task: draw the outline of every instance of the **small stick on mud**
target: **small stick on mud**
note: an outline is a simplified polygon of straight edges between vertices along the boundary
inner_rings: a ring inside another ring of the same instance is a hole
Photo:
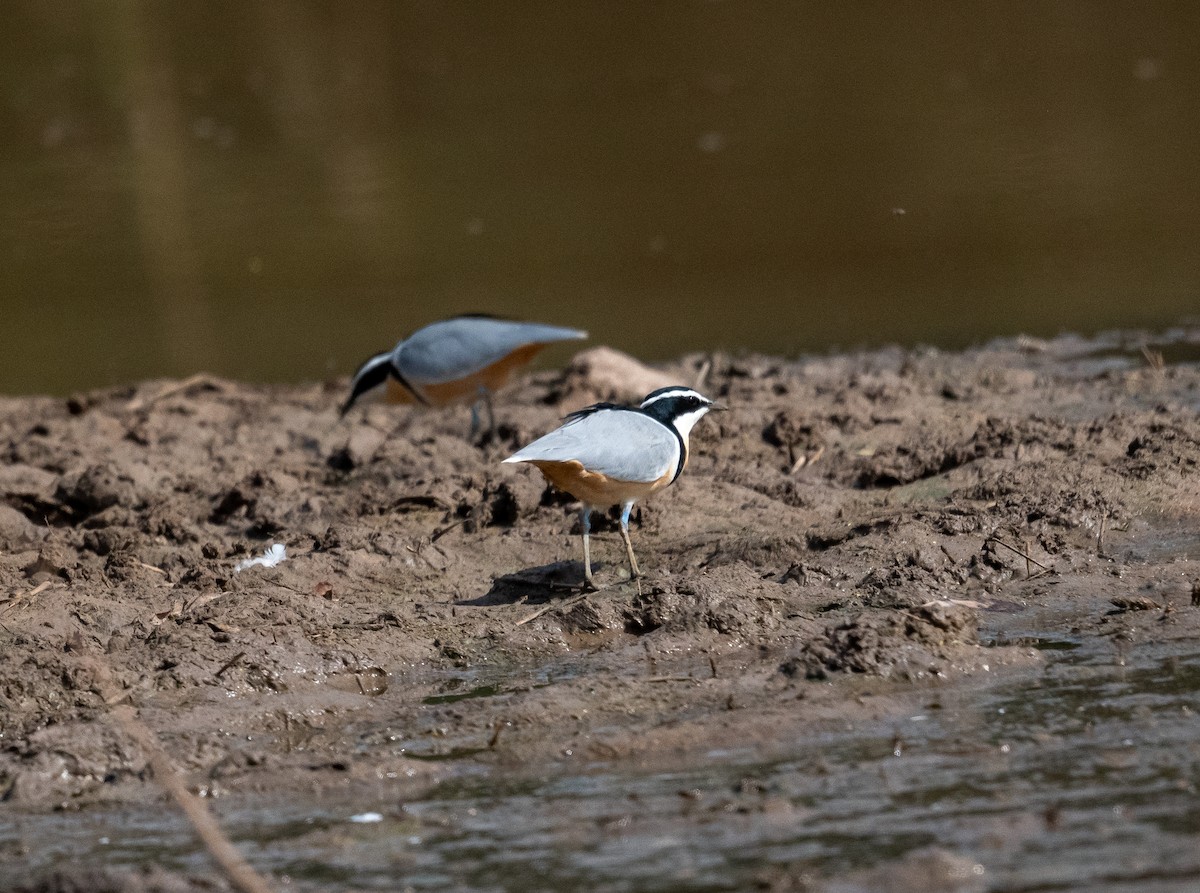
[[[711,673],[711,678],[715,679],[718,678],[718,672],[714,657],[710,653],[708,657]]]
[[[801,452],[797,456],[793,447],[790,444],[788,448],[789,454],[789,468],[787,473],[790,475],[795,473],[806,465],[808,461],[807,455]]]
[[[29,601],[47,589],[53,584],[53,580],[45,580],[32,589],[25,593],[19,593],[11,598],[0,604],[6,611],[23,601]]]
[[[1097,553],[1103,553],[1103,543],[1107,519],[1107,509],[1103,509],[1101,517],[1097,537]]]
[[[217,670],[214,675],[214,679],[219,679],[225,672],[233,667],[245,656],[245,652],[243,651],[236,654]]]
[[[273,575],[264,575],[263,580],[271,585],[278,586],[286,589],[300,595],[308,597],[315,593],[303,590],[299,588],[282,581],[278,578],[278,574]]]
[[[440,538],[456,529],[465,523],[466,518],[462,518],[434,532],[431,537],[431,543],[436,543]]]
[[[125,409],[129,411],[139,411],[164,398],[179,393],[197,385],[205,385],[214,390],[220,390],[220,385],[217,380],[207,373],[199,373],[180,381],[167,385],[151,395],[145,396],[140,395],[127,402]]]
[[[700,391],[704,386],[712,369],[713,365],[711,357],[709,357],[704,360],[699,369],[696,376],[694,387]]]
[[[555,610],[561,610],[572,606],[586,599],[591,593],[585,592],[561,602],[551,602],[516,622],[516,626],[524,625],[545,614]]]
[[[1052,572],[1052,568],[1045,565],[1034,559],[1026,553],[993,535],[984,542],[993,542],[1008,549],[1046,572]]]

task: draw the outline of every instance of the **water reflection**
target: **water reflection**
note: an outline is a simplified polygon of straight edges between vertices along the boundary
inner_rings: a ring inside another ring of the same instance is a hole
[[[1167,324],[1197,308],[1200,222],[1200,112],[1191,89],[1200,73],[1200,9],[1193,4],[866,5],[787,2],[523,3],[489,9],[450,3],[73,4],[16,0],[6,6],[7,51],[0,55],[0,288],[6,313],[0,332],[0,391],[62,391],[149,375],[207,371],[252,379],[299,379],[349,372],[358,359],[431,319],[470,309],[583,326],[601,340],[652,358],[694,348],[756,348],[784,353],[893,340],[960,344],[995,334]]]

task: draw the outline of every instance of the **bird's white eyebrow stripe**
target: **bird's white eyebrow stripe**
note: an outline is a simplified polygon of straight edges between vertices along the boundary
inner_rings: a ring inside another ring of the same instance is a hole
[[[372,356],[362,362],[354,374],[353,378],[358,378],[364,373],[377,367],[382,364],[390,363],[391,359],[391,351],[389,350]]]
[[[640,406],[643,408],[661,400],[669,398],[687,395],[695,395],[700,396],[695,391],[689,388],[680,387],[663,393],[643,402]]]

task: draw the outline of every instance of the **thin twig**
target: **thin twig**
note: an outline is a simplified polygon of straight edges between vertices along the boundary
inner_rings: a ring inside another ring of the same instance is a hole
[[[37,586],[25,593],[19,593],[11,598],[0,604],[6,611],[24,601],[29,601],[47,589],[53,584],[54,580],[45,580]]]
[[[45,580],[33,589],[21,596],[24,599],[29,600],[47,589],[51,586],[53,581],[49,580]]]
[[[462,518],[434,532],[431,537],[431,543],[436,543],[440,538],[454,530],[466,522],[467,518]]]
[[[558,602],[551,602],[516,622],[517,626],[524,625],[551,611],[564,609],[572,606],[584,600],[593,593],[585,592],[564,601]]]
[[[220,668],[214,673],[214,678],[219,679],[228,670],[234,666],[244,657],[246,652],[243,651],[238,653],[229,660]]]
[[[135,397],[126,404],[126,411],[138,411],[166,397],[173,395],[197,385],[207,385],[215,389],[219,389],[217,382],[212,376],[206,373],[199,373],[165,386],[152,395]]]
[[[1006,548],[1030,562],[1045,571],[1050,572],[1053,568],[1046,566],[1019,549],[992,535],[984,542],[991,541]]]

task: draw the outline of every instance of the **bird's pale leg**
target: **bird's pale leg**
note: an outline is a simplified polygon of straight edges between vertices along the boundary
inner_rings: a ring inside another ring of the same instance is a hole
[[[478,407],[478,400],[470,405],[471,422],[468,438],[473,444],[480,427],[480,421]]]
[[[590,515],[591,507],[584,503],[580,512],[580,520],[582,535],[584,558],[584,566],[585,588],[598,589],[593,577],[591,568],[589,535],[590,531]]]
[[[481,388],[482,398],[487,414],[489,436],[491,441],[495,442],[497,432],[496,427],[492,397],[490,390],[486,388]]]
[[[626,547],[631,571],[631,578],[636,579],[642,576],[636,560],[632,546],[628,527],[631,510],[633,506],[633,502],[627,502],[622,506],[622,510],[620,522],[620,531]]]
[[[481,429],[480,406],[486,411],[487,423],[487,442],[495,442],[496,436],[496,429],[493,404],[490,391],[481,385],[478,389],[476,401],[471,406],[471,426],[469,438],[473,441]]]

